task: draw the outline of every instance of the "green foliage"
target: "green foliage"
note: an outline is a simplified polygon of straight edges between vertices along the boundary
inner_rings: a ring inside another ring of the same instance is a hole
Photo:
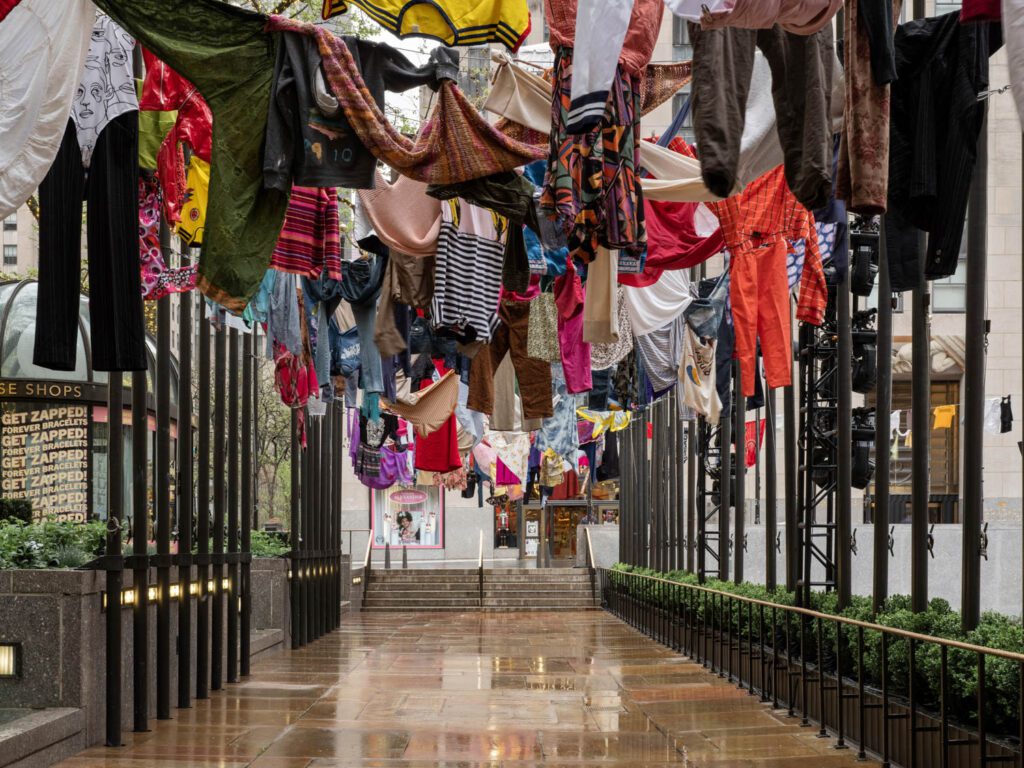
[[[251,552],[254,557],[278,557],[290,552],[290,547],[285,538],[282,536],[273,532],[261,531],[252,531],[251,536]]]
[[[933,599],[925,612],[913,613],[909,595],[892,595],[878,614],[873,615],[871,599],[853,596],[849,606],[840,612],[836,592],[811,594],[811,608],[817,612],[934,637],[1024,654],[1024,629],[1020,620],[995,613],[984,613],[976,631],[963,632],[960,615],[943,599]],[[706,610],[716,625],[729,627],[744,638],[760,640],[761,627],[758,606],[754,606],[751,613],[742,601],[705,600],[702,593],[681,587],[699,585],[697,575],[683,571],[660,573],[647,568],[618,563],[609,570],[609,583],[657,610],[669,610],[680,616],[691,610],[702,620]],[[1021,669],[1016,662],[986,655],[986,727],[993,733],[1014,735],[1018,732]],[[975,653],[947,648],[947,710],[952,718],[968,725],[977,722],[978,659]],[[861,673],[856,628],[823,619],[821,665],[834,674],[839,654],[844,677],[855,678]],[[914,689],[920,707],[937,712],[941,699],[942,647],[937,644],[915,641],[914,658],[915,666]],[[906,697],[910,690],[910,640],[890,635],[887,640],[887,685],[891,696]],[[780,588],[771,592],[762,585],[707,579],[702,586],[719,592],[782,606],[794,605],[795,595]],[[879,688],[882,680],[882,632],[868,629],[864,631],[863,673],[866,685]],[[816,625],[808,622],[804,649],[809,662],[818,664]],[[800,619],[792,618],[789,652],[800,655]],[[774,640],[783,646],[779,651],[785,654],[785,614],[779,613]],[[764,633],[767,645],[773,643],[770,611],[766,609]],[[630,578],[626,575],[654,577],[674,584]]]
[[[30,500],[26,499],[20,499],[0,498],[0,522],[7,520],[20,520],[29,524],[32,520],[32,504]]]
[[[74,568],[83,565],[98,556],[102,551],[105,534],[105,525],[99,521],[85,523],[51,520],[35,523],[27,523],[21,520],[8,519],[0,522],[0,569],[55,568]]]

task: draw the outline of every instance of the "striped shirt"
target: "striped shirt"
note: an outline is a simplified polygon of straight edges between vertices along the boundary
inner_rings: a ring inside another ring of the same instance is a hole
[[[448,328],[470,339],[489,341],[498,325],[497,309],[501,291],[504,244],[508,223],[505,217],[455,198],[442,204],[442,217],[438,241],[434,295],[431,306],[432,321],[435,329]]]
[[[341,280],[341,256],[339,219],[336,190],[332,188],[314,188],[293,186],[283,227],[271,259],[271,266],[279,271],[317,279],[325,268],[329,278]]]

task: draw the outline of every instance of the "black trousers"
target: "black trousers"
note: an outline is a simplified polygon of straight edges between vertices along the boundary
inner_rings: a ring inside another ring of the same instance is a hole
[[[99,135],[89,169],[84,169],[74,125],[70,120],[55,161],[40,187],[39,279],[34,364],[54,370],[74,370],[76,365],[81,267],[82,200],[86,200],[87,250],[91,328],[92,365],[95,370],[114,371],[146,370],[147,366],[140,272],[138,194],[138,112],[132,111],[110,121]]]

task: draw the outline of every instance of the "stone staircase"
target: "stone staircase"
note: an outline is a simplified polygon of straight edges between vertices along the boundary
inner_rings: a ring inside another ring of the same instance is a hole
[[[372,570],[367,581],[363,607],[364,611],[451,611],[455,612],[490,611],[508,612],[529,611],[593,610],[600,607],[599,597],[595,596],[589,572],[582,568],[502,568],[484,569],[482,599],[479,570],[475,568],[459,569],[444,569]]]

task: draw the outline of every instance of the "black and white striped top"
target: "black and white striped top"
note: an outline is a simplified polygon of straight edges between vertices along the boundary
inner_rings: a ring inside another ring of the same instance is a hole
[[[464,336],[489,341],[498,325],[497,310],[501,292],[504,245],[508,224],[504,217],[459,199],[442,202],[442,215],[437,251],[434,295],[431,306],[433,328],[449,328]]]

